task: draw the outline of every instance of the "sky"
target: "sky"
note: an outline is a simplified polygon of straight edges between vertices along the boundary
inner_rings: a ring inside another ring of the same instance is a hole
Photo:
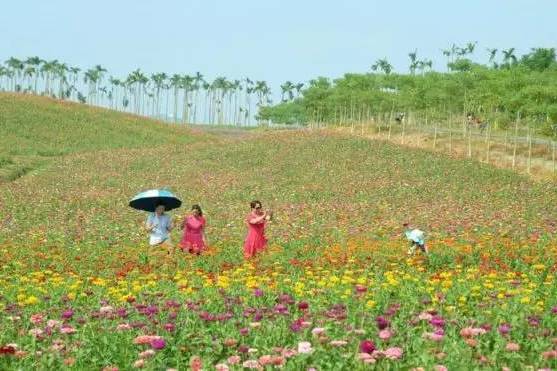
[[[408,53],[416,48],[420,57],[432,59],[436,70],[444,70],[446,63],[441,51],[452,44],[463,45],[468,42],[478,41],[476,60],[486,62],[486,47],[506,48],[515,47],[520,55],[533,47],[557,47],[557,0],[469,0],[456,2],[448,0],[395,1],[352,0],[111,0],[4,0],[0,10],[0,62],[12,56],[20,58],[37,55],[44,59],[55,59],[83,68],[99,64],[108,69],[112,76],[123,77],[136,68],[148,73],[159,72],[189,74],[199,71],[210,80],[220,75],[232,79],[249,77],[253,80],[266,80],[276,93],[283,81],[305,82],[318,76],[335,78],[349,72],[368,72],[375,60],[385,57],[393,64],[397,72],[408,72]]]

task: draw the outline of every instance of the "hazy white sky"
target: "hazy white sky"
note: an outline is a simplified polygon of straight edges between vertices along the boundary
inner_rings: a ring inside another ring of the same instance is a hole
[[[408,71],[408,51],[417,48],[419,55],[433,59],[435,69],[444,69],[444,58],[440,51],[452,43],[463,44],[469,41],[479,41],[477,59],[486,60],[485,47],[516,48],[520,54],[532,47],[557,47],[557,0],[472,0],[460,1],[424,0],[420,1],[328,0],[75,0],[5,0],[0,10],[0,60],[4,61],[11,56],[22,58],[34,55],[47,59],[56,59],[84,68],[99,64],[109,69],[110,74],[121,77],[139,67],[145,72],[190,73],[201,72],[209,79],[222,75],[231,78],[248,77],[267,80],[276,93],[279,84],[287,80],[304,82],[319,75],[337,77],[346,72],[365,72],[377,58],[387,57],[394,65],[396,71]]]

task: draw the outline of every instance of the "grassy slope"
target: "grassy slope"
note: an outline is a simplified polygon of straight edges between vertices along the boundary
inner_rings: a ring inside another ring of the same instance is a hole
[[[5,207],[3,230],[7,240],[22,243],[45,242],[57,245],[137,245],[146,239],[139,227],[145,215],[127,208],[127,201],[137,192],[150,187],[168,186],[184,198],[185,204],[200,203],[206,210],[210,225],[209,233],[213,244],[232,250],[238,258],[244,231],[243,219],[250,199],[259,198],[276,211],[276,222],[270,230],[272,241],[287,245],[295,245],[305,241],[318,245],[355,236],[370,238],[399,234],[401,222],[412,219],[434,236],[450,235],[469,240],[478,240],[486,233],[526,235],[533,231],[550,232],[557,215],[557,192],[549,185],[537,184],[515,174],[470,162],[450,159],[440,155],[349,137],[306,133],[298,135],[286,132],[259,135],[227,141],[150,148],[128,149],[76,154],[65,157],[40,174],[27,176],[4,186],[0,198]]]
[[[42,97],[7,94],[0,94],[0,126],[1,130],[0,143],[0,181],[14,179],[30,170],[49,162],[52,158],[71,153],[109,149],[145,147],[167,143],[188,143],[193,140],[189,132],[183,128],[170,126],[140,117],[82,105],[57,101]]]

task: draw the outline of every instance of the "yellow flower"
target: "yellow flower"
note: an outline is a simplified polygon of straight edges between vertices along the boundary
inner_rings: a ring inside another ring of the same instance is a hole
[[[366,307],[368,308],[372,308],[375,307],[376,303],[376,302],[372,300],[368,300],[366,303]]]
[[[33,305],[39,302],[38,298],[32,295],[28,297],[27,297],[25,301],[23,302],[27,305]]]

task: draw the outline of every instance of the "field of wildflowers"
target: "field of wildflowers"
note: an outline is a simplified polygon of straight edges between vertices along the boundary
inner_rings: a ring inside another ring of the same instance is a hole
[[[524,370],[557,369],[557,192],[554,185],[534,182],[507,171],[373,141],[312,132],[256,132],[232,138],[215,137],[181,143],[68,154],[41,170],[0,186],[0,369],[147,370],[233,370],[242,369],[335,370],[348,369],[411,370]],[[200,203],[207,214],[210,249],[199,258],[182,253],[170,258],[148,246],[141,225],[146,215],[127,208],[127,201],[140,190],[167,186],[184,200],[185,208],[171,213],[178,222],[190,204]],[[268,234],[271,244],[265,253],[249,262],[242,259],[243,220],[252,198],[260,199],[276,213]],[[427,232],[430,256],[408,256],[400,224],[409,220]]]

